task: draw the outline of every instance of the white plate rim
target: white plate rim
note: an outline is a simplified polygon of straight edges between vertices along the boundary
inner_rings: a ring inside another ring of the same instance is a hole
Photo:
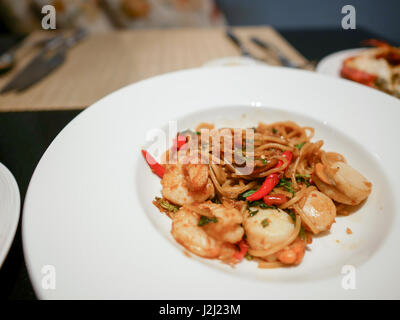
[[[12,212],[8,213],[14,217],[11,220],[11,224],[9,227],[7,235],[5,240],[4,245],[0,250],[0,269],[6,259],[14,239],[18,226],[20,214],[20,205],[21,207],[20,195],[18,185],[13,175],[10,171],[4,164],[0,163],[0,175],[3,175],[8,183],[12,194],[11,193],[12,200],[15,204],[14,208],[12,208]]]

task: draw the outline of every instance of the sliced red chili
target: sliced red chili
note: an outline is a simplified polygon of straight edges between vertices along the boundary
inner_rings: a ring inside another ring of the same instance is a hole
[[[288,151],[284,151],[282,154],[282,156],[286,158],[288,161],[288,165],[291,163],[293,156],[292,152]],[[279,168],[280,167],[284,164],[283,160],[279,160],[277,164],[276,163],[275,168]],[[288,166],[287,165],[286,169],[284,170],[287,170]]]
[[[174,137],[173,144],[172,148],[178,150],[184,145],[186,144],[187,140],[186,136],[180,135],[178,135],[175,139]]]
[[[310,184],[314,184],[313,177],[313,172],[310,176],[309,182]]]
[[[275,194],[271,195],[268,195],[264,196],[263,201],[264,199],[265,204],[269,205],[267,206],[280,205],[285,203],[288,201],[288,197],[286,195],[282,194]]]
[[[276,172],[272,174],[268,175],[259,189],[254,193],[246,198],[246,200],[250,201],[254,201],[258,200],[262,198],[273,190],[273,189],[279,182],[280,181],[279,176]]]
[[[161,178],[162,178],[165,172],[165,168],[158,163],[146,150],[142,150],[142,153],[146,161],[153,172]]]
[[[239,246],[239,251],[235,252],[234,257],[235,258],[240,261],[244,258],[248,250],[248,246],[244,240],[241,240],[241,241],[237,243],[238,248]]]
[[[258,190],[254,193],[246,198],[246,200],[251,201],[255,201],[261,199],[265,196],[269,194],[275,186],[279,183],[280,179],[278,173],[273,173],[269,175],[268,175],[261,186],[259,190]],[[290,164],[291,161],[293,157],[293,155],[290,151],[286,151],[282,153],[282,156],[286,158]],[[275,168],[278,168],[282,166],[284,162],[280,159],[277,164],[276,163]],[[288,168],[286,167],[285,171]]]

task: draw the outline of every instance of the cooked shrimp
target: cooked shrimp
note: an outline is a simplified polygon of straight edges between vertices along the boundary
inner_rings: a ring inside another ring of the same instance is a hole
[[[221,243],[207,234],[207,233],[203,228],[198,226],[200,216],[191,210],[184,207],[182,207],[173,217],[171,233],[174,238],[183,246],[193,253],[200,256],[208,258],[217,258],[221,252]]]
[[[330,229],[331,225],[335,222],[336,212],[336,207],[331,199],[321,192],[314,190],[307,195],[307,197],[303,198],[300,204],[302,221],[304,228],[316,234]]]
[[[166,199],[175,204],[182,205],[197,202],[202,202],[215,196],[214,187],[211,181],[208,177],[208,170],[206,165],[202,164],[197,164],[193,171],[192,175],[185,175],[184,169],[184,165],[179,163],[175,164],[167,164],[163,179],[161,180],[162,188],[162,194]],[[198,187],[204,182],[200,181],[204,178],[204,173],[200,173],[203,177],[198,178],[196,172],[202,171],[204,167],[207,171],[207,179],[203,188],[201,189]],[[196,166],[202,166],[200,168]]]
[[[399,97],[400,95],[400,87],[396,84],[396,80],[398,69],[396,69],[400,64],[400,49],[379,40],[373,39],[365,41],[365,44],[375,46],[376,48],[367,49],[355,56],[345,59],[342,66],[341,73],[342,77],[362,83],[382,90]]]
[[[192,164],[188,163],[190,164],[183,165],[184,172],[188,182],[188,188],[192,191],[199,191],[203,189],[204,189],[208,182],[208,168],[206,165],[202,164]]]
[[[295,232],[295,225],[291,217],[287,213],[280,209],[257,209],[259,210],[254,216],[246,216],[244,223],[244,226],[248,243],[250,247],[249,249],[249,253],[256,256],[266,256],[279,250],[279,248],[272,252],[268,251],[272,249],[287,242],[287,241],[292,242],[294,238],[291,240]]]
[[[197,213],[204,216],[212,218],[215,217],[217,221],[214,223],[209,223],[203,226],[203,229],[211,236],[215,239],[233,244],[239,242],[242,238],[244,234],[244,230],[241,224],[243,221],[243,217],[239,210],[227,203],[221,204],[216,204],[209,201],[201,204],[195,204],[187,206]]]
[[[221,241],[214,238],[208,233],[204,227],[199,226],[200,215],[199,215],[192,210],[184,206],[173,216],[171,233],[178,243],[179,243],[191,252],[199,256],[207,258],[217,258],[229,263],[236,262],[233,258],[236,250],[233,244]],[[213,225],[213,222],[209,223]]]
[[[376,56],[382,52],[382,48],[377,48],[375,49],[370,49],[347,61],[348,66],[368,73],[369,74],[375,75],[385,81],[389,85],[391,81],[391,73],[390,64],[384,59],[376,59]]]
[[[289,246],[281,250],[275,254],[278,260],[283,263],[289,265],[294,264],[296,265],[300,263],[304,257],[306,245],[306,241],[303,240],[299,238],[298,238]]]
[[[320,190],[332,199],[340,203],[351,205],[356,205],[368,197],[372,189],[372,184],[363,175],[346,163],[341,161],[331,162],[327,162],[326,164],[318,163],[315,167],[315,174],[313,179]]]

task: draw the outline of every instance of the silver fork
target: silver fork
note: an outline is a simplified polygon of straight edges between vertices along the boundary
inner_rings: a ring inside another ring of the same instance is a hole
[[[307,62],[301,65],[291,62],[277,47],[272,44],[253,36],[252,38],[251,36],[251,41],[260,47],[266,50],[270,50],[274,53],[281,64],[282,65],[286,67],[303,69],[314,64],[315,62],[313,61]]]
[[[226,28],[226,34],[229,39],[238,47],[240,51],[242,56],[245,57],[250,58],[254,60],[260,61],[264,63],[268,63],[266,61],[255,56],[250,53],[236,35],[228,28],[227,30]]]

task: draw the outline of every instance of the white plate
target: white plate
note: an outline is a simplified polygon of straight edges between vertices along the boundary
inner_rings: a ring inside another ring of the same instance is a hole
[[[1,267],[7,255],[15,235],[18,224],[20,211],[20,196],[18,186],[11,172],[0,162],[0,267]]]
[[[340,77],[340,71],[342,67],[342,64],[345,59],[349,57],[354,56],[367,49],[368,48],[359,48],[355,49],[350,49],[337,52],[329,55],[323,58],[318,64],[316,68],[316,72],[336,77]]]
[[[400,239],[400,221],[398,217],[400,181],[398,166],[398,153],[400,106],[399,100],[358,84],[309,72],[285,68],[256,66],[229,68],[223,67],[193,69],[160,76],[128,86],[102,99],[79,115],[57,136],[42,158],[31,180],[24,205],[23,230],[24,253],[34,289],[40,298],[199,299],[358,298],[400,298],[400,260],[397,250]],[[149,170],[139,150],[148,146],[145,135],[153,128],[166,128],[168,120],[177,119],[180,128],[192,127],[203,120],[213,121],[218,125],[246,126],[255,124],[259,121],[293,120],[316,128],[316,139],[325,139],[325,149],[343,153],[349,162],[373,182],[373,192],[364,206],[350,217],[338,217],[329,235],[315,238],[302,264],[294,268],[262,270],[249,260],[233,268],[216,261],[185,256],[181,247],[170,237],[170,220],[152,205],[151,200],[160,193],[160,180]],[[342,283],[345,264],[355,266],[356,289],[343,290]],[[352,236],[345,233],[348,226],[353,230]],[[55,284],[55,289],[49,289],[49,283]]]

